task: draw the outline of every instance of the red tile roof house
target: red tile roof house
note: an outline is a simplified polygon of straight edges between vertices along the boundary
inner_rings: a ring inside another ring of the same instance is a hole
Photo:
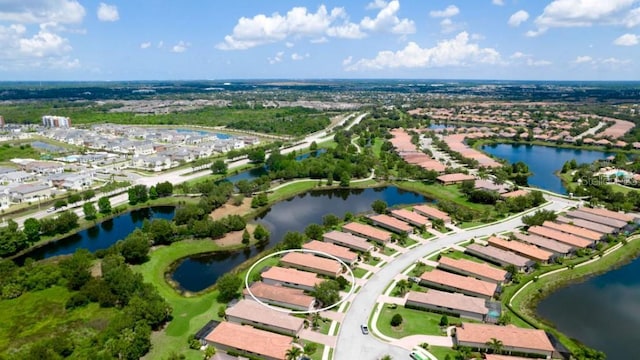
[[[435,179],[444,185],[450,185],[462,183],[463,181],[470,180],[475,180],[475,177],[471,175],[460,173],[454,173],[450,174],[447,174],[439,176]]]
[[[351,249],[365,253],[373,250],[374,246],[370,243],[364,238],[348,233],[337,231],[332,231],[323,235],[323,240],[329,243],[344,246]]]
[[[271,285],[261,282],[256,282],[250,285],[251,294],[259,300],[267,304],[290,309],[303,311],[307,311],[314,308],[315,303],[315,299],[311,296],[304,294],[303,290],[289,288],[278,285]],[[253,300],[246,288],[244,294],[245,299]]]
[[[423,227],[427,228],[431,227],[431,223],[428,218],[417,213],[404,209],[397,209],[390,212],[391,216],[404,221],[418,227]]]
[[[620,230],[626,226],[627,222],[606,217],[597,215],[590,213],[577,210],[567,211],[566,216],[570,218],[576,218],[600,224],[607,226],[612,227],[616,230]]]
[[[222,322],[206,336],[205,341],[219,350],[241,353],[249,355],[258,356],[267,360],[284,360],[286,356],[286,352],[291,348],[293,339],[292,337],[282,335],[262,330],[256,329],[250,326],[245,326],[229,322]]]
[[[528,235],[516,232],[514,232],[513,235],[517,240],[537,246],[542,249],[552,252],[559,256],[567,256],[575,251],[575,247],[547,238],[535,235]]]
[[[549,238],[578,248],[586,248],[594,244],[594,242],[569,234],[542,226],[533,226],[528,229],[528,233]]]
[[[550,262],[554,257],[554,253],[544,250],[532,245],[517,241],[511,241],[496,237],[490,237],[487,241],[489,245],[505,250],[513,252],[537,262],[546,263]]]
[[[299,333],[304,327],[304,319],[289,315],[283,312],[268,308],[261,304],[252,300],[245,299],[240,301],[226,310],[226,319],[227,321],[243,325],[250,325],[254,327],[287,335],[297,337]]]
[[[324,281],[314,273],[288,268],[274,266],[261,273],[262,280],[267,284],[274,285],[281,285],[308,291],[313,291],[314,286]]]
[[[413,227],[407,223],[403,221],[393,217],[384,214],[380,214],[369,217],[374,225],[388,229],[397,233],[403,233],[407,234],[413,232]]]
[[[413,211],[430,219],[438,219],[442,220],[445,224],[451,222],[450,216],[446,213],[436,208],[430,206],[424,205],[418,205],[413,207]]]
[[[427,292],[409,292],[405,302],[405,307],[431,310],[452,315],[460,316],[460,317],[479,321],[483,321],[489,310],[486,306],[486,300],[479,298],[458,293],[452,293],[435,290],[430,290]]]
[[[438,268],[464,275],[473,277],[482,280],[502,284],[507,278],[509,274],[508,272],[502,269],[494,267],[486,263],[481,263],[465,259],[455,259],[447,257],[441,257],[438,261]]]
[[[348,249],[349,248],[329,243],[316,240],[313,240],[309,242],[302,245],[303,249],[318,251],[332,255],[346,263],[348,265],[354,264],[358,259],[358,254]],[[318,257],[323,255],[317,254]]]
[[[484,281],[469,277],[455,274],[436,269],[434,270],[423,273],[420,278],[420,284],[422,285],[454,292],[459,292],[467,295],[480,297],[486,299],[491,299],[498,289],[498,285],[496,283]]]
[[[585,220],[576,218],[570,218],[563,216],[558,216],[556,220],[557,222],[565,224],[569,224],[585,228],[594,231],[598,232],[604,235],[607,234],[612,234],[618,231],[614,228],[606,225],[600,224]]]
[[[577,210],[597,215],[602,216],[613,219],[627,222],[631,222],[635,220],[636,216],[626,213],[617,212],[602,208],[594,208],[582,207]]]
[[[533,354],[545,356],[549,358],[553,355],[555,350],[544,330],[518,328],[514,326],[501,326],[485,324],[464,323],[455,329],[454,344],[460,346],[466,346],[475,349],[485,350],[490,348],[488,344],[494,339],[500,340],[503,345],[503,352],[523,354]]]
[[[391,239],[391,233],[376,228],[368,225],[355,222],[351,222],[343,226],[343,231],[348,232],[354,235],[361,236],[381,244],[387,244]]]
[[[549,221],[546,221],[541,225],[555,230],[561,231],[565,233],[572,234],[587,240],[596,242],[602,240],[603,236],[601,233],[581,227],[573,225],[557,223]]]
[[[315,273],[333,278],[337,278],[343,271],[343,267],[337,260],[313,255],[309,253],[293,252],[288,252],[280,260],[281,265],[285,267],[290,267]]]
[[[535,262],[527,258],[521,256],[509,251],[507,251],[490,246],[484,246],[477,244],[472,244],[466,247],[465,252],[475,256],[500,265],[503,266],[513,265],[520,271],[527,271]]]

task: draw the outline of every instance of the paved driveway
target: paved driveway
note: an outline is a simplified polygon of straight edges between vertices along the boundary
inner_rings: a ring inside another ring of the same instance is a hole
[[[366,324],[379,296],[383,293],[384,289],[395,276],[407,267],[423,257],[437,250],[474,237],[479,237],[511,230],[522,225],[521,215],[504,222],[480,228],[449,234],[421,245],[398,257],[375,273],[355,296],[340,328],[334,358],[338,360],[376,360],[386,354],[391,355],[396,360],[402,360],[409,359],[409,350],[380,341],[372,335],[363,335],[360,330],[360,324]],[[574,206],[577,202],[554,197],[546,197],[553,201],[542,208],[548,210],[559,211],[570,206]]]

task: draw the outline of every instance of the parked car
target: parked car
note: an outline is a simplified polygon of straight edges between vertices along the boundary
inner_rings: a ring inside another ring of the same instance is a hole
[[[361,330],[364,335],[368,335],[369,332],[368,327],[368,326],[363,324],[363,325],[359,326],[361,327]]]
[[[51,213],[51,212],[55,211],[55,207],[52,207],[47,209],[47,213]]]

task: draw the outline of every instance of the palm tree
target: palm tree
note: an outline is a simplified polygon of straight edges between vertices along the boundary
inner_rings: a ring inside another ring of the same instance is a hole
[[[314,312],[312,316],[312,326],[315,330],[316,329],[319,327],[321,318],[318,312]]]
[[[216,350],[213,346],[209,345],[205,350],[204,359],[206,360],[210,359],[216,354]]]
[[[502,341],[495,338],[491,338],[486,344],[490,349],[491,353],[498,354],[496,353],[501,353],[504,345]]]
[[[397,285],[396,285],[401,296],[404,296],[406,293],[408,286],[409,288],[409,282],[408,284],[407,280],[402,279],[397,282]]]
[[[297,360],[302,354],[302,350],[299,348],[294,346],[286,352],[285,357],[286,360]]]

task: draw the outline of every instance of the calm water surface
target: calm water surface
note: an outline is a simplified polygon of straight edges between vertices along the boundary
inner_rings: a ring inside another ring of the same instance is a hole
[[[137,228],[141,227],[144,219],[172,219],[175,212],[175,208],[171,206],[160,206],[136,210],[118,216],[55,242],[46,245],[36,249],[16,259],[16,262],[21,263],[27,258],[31,258],[37,260],[44,259],[55,256],[71,254],[81,248],[87,249],[92,252],[101,249],[105,249],[112,245],[119,240],[123,239]]]
[[[519,161],[526,163],[533,174],[529,179],[529,184],[540,188],[559,193],[565,194],[566,190],[563,185],[559,177],[555,175],[556,171],[561,170],[564,163],[573,159],[580,163],[592,163],[593,161],[603,159],[613,154],[608,152],[550,147],[537,145],[510,144],[483,145],[482,150],[498,158],[506,159],[510,163],[515,163]]]
[[[623,360],[638,359],[637,350],[640,343],[640,275],[640,258],[617,269],[589,279],[583,282],[563,288],[553,293],[538,304],[537,312],[542,317],[553,323],[563,333],[605,353],[608,360]]]
[[[377,199],[385,200],[390,206],[401,204],[413,204],[433,201],[415,192],[404,191],[395,187],[383,187],[372,189],[345,189],[310,191],[276,204],[258,217],[257,221],[269,229],[271,234],[271,241],[266,248],[271,248],[281,241],[287,231],[302,231],[311,223],[321,224],[323,216],[330,213],[342,217],[348,212],[357,213],[371,210],[371,203]],[[249,251],[233,253],[234,258],[228,259],[229,255],[214,254],[187,258],[176,267],[172,277],[183,289],[194,292],[202,290],[214,284],[218,277],[259,252],[254,247]]]

